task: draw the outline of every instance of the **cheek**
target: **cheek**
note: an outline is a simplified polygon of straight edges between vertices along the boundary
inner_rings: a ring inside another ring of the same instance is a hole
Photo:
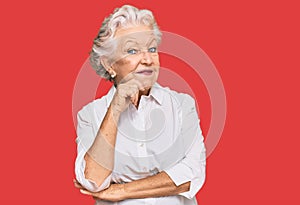
[[[152,56],[153,61],[155,65],[159,66],[160,65],[159,56],[157,53],[156,55]]]
[[[139,59],[133,58],[125,58],[120,60],[115,63],[116,70],[118,70],[118,73],[122,74],[120,73],[126,74],[135,70],[137,67],[139,63]]]
[[[134,56],[136,57],[128,58],[127,60],[128,66],[129,66],[131,71],[135,70],[138,66],[140,62],[141,58],[140,60],[140,57]]]

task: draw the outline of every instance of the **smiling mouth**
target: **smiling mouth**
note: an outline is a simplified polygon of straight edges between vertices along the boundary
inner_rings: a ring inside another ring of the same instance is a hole
[[[154,72],[151,70],[144,70],[142,71],[136,72],[136,74],[145,75],[150,75]]]

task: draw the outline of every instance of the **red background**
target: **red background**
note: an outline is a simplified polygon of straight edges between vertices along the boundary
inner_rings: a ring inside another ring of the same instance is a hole
[[[225,128],[221,139],[217,147],[207,160],[207,181],[197,195],[198,203],[204,205],[227,204],[300,204],[299,193],[299,125],[299,53],[300,39],[299,24],[300,16],[297,1],[288,0],[284,1],[258,1],[221,0],[199,1],[195,0],[183,1],[134,0],[125,2],[152,10],[162,30],[179,34],[197,43],[209,56],[216,66],[223,81],[227,97],[227,116]],[[81,66],[87,58],[93,39],[96,35],[103,18],[112,12],[113,8],[121,6],[125,1],[108,0],[72,1],[44,0],[0,2],[1,39],[1,134],[1,204],[93,204],[92,199],[82,195],[73,187],[74,163],[76,154],[75,133],[72,117],[72,94],[75,81]],[[199,93],[202,127],[206,134],[210,121],[210,103],[205,88],[200,86]],[[171,58],[165,55],[162,59],[162,66],[170,67],[174,64],[175,71],[180,73],[187,66],[182,63],[173,63]]]

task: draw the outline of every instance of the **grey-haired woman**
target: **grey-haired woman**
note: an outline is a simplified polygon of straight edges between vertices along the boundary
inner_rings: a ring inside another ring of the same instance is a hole
[[[161,33],[150,10],[141,10],[129,5],[124,5],[113,12],[109,17],[104,20],[99,33],[94,42],[90,58],[92,66],[100,76],[109,80],[114,84],[106,95],[86,105],[78,112],[77,141],[77,156],[75,164],[76,181],[74,180],[75,186],[80,189],[82,193],[93,196],[97,204],[112,204],[127,205],[150,204],[193,205],[197,204],[195,196],[203,185],[205,178],[206,159],[202,133],[199,124],[199,119],[195,107],[194,99],[187,94],[179,93],[168,88],[160,86],[157,82],[160,66],[158,50],[158,46],[161,40]]]

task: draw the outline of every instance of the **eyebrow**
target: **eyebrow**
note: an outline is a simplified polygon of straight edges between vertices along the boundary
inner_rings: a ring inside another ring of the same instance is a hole
[[[133,37],[128,37],[124,42],[125,44],[129,42],[137,43],[136,42],[137,39]]]
[[[136,45],[139,44],[135,41],[133,41],[137,39],[132,38],[130,39],[126,39],[126,41],[124,43],[124,47],[128,46],[128,44],[132,43]]]
[[[155,37],[152,38],[150,38],[150,39],[147,43],[146,45],[148,46],[152,44],[151,43],[155,41],[157,44],[156,39]]]
[[[124,45],[125,49],[126,47],[129,43],[132,43],[136,45],[140,44],[138,43],[136,38],[132,37],[129,37],[125,40]],[[156,39],[154,35],[151,35],[147,43],[146,42],[146,46],[148,46],[155,41],[157,44]]]

